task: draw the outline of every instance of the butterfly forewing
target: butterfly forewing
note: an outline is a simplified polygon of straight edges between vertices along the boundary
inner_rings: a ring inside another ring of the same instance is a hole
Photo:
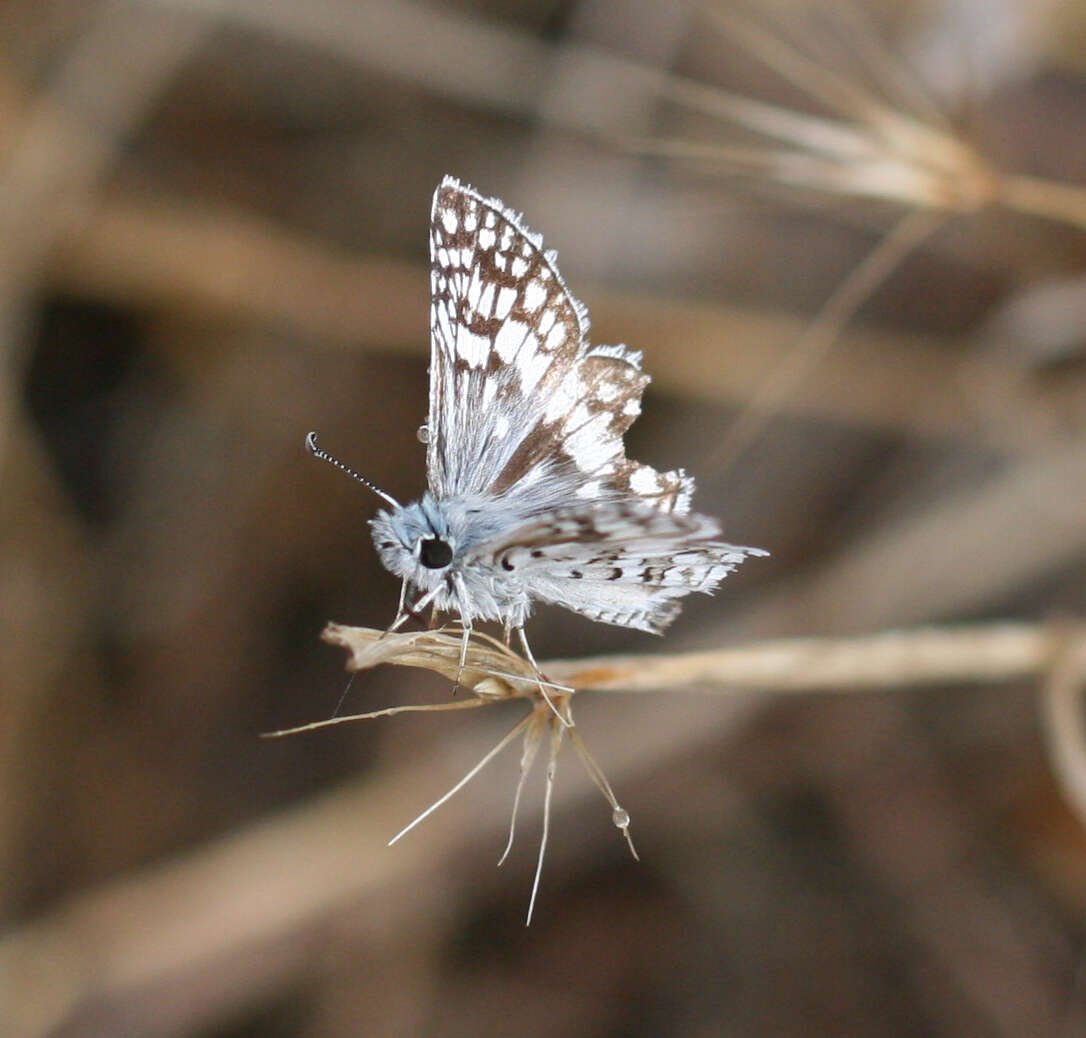
[[[680,499],[680,474],[659,474],[625,460],[622,437],[640,410],[640,397],[649,379],[640,369],[640,355],[621,346],[589,346],[587,311],[568,291],[556,267],[554,253],[543,250],[542,240],[500,203],[446,178],[435,194],[431,222],[432,341],[428,465],[431,490],[438,498],[461,494],[503,495],[535,484],[538,498],[549,499],[548,484],[554,484],[557,499],[572,494],[585,499],[628,492],[632,476],[654,486],[664,508]]]

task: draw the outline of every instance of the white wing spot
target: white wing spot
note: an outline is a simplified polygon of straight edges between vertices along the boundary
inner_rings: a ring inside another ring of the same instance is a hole
[[[478,234],[478,243],[481,248],[488,251],[493,248],[496,240],[496,235],[492,228],[492,222],[488,221],[487,227],[480,230]]]
[[[550,357],[538,350],[538,342],[534,341],[532,348],[521,361],[519,370],[522,392],[526,395],[531,393],[546,373],[550,366]],[[500,338],[505,329],[498,333]]]
[[[494,281],[489,281],[483,286],[483,290],[479,294],[479,304],[477,308],[480,315],[494,317]]]
[[[523,278],[527,272],[529,267],[528,261],[523,256],[515,256],[512,261],[511,266],[511,274],[515,277],[519,279]]]
[[[442,342],[451,344],[453,340],[451,328],[450,317],[446,309],[443,307],[436,311],[438,330],[439,336]]]
[[[608,403],[614,401],[619,396],[619,388],[617,384],[611,381],[600,381],[597,385],[596,393],[598,398],[602,401]]]
[[[455,212],[448,209],[443,212],[441,217],[443,225],[447,233],[451,234],[456,230],[457,224],[457,218]]]
[[[541,308],[545,303],[547,298],[547,293],[544,287],[537,281],[533,280],[525,286],[524,295],[524,308],[530,312],[534,312]]]
[[[580,379],[571,376],[564,379],[548,402],[544,417],[549,422],[561,420],[568,423],[570,428],[578,426],[588,415],[583,401],[584,386]]]
[[[466,327],[461,325],[458,329],[456,340],[456,354],[472,367],[484,367],[491,348],[491,342],[489,338],[478,334]]]
[[[500,319],[505,319],[508,315],[517,299],[517,289],[507,286],[500,289],[498,295],[495,308],[495,316]]]
[[[602,413],[579,427],[575,433],[566,437],[564,447],[582,473],[594,473],[606,461],[611,450],[611,445],[603,434],[602,426],[606,425],[607,416]],[[579,407],[575,413],[580,411]]]
[[[567,328],[565,323],[558,321],[554,326],[546,337],[544,348],[550,351],[554,351],[565,341],[567,334]]]
[[[600,480],[591,480],[582,484],[575,492],[575,496],[583,498],[594,498],[600,495],[602,487]]]
[[[480,271],[477,266],[472,272],[471,277],[467,286],[464,290],[464,295],[471,310],[478,312],[480,308],[480,303],[484,288]]]
[[[478,219],[475,211],[469,211],[464,218],[464,229],[468,232],[473,232],[477,229]]]
[[[658,493],[661,489],[659,477],[655,471],[647,467],[639,467],[632,472],[630,479],[630,487],[637,494],[646,496]]]
[[[528,326],[520,321],[508,320],[499,328],[494,341],[494,348],[501,360],[505,363],[511,363],[527,337],[531,334]]]

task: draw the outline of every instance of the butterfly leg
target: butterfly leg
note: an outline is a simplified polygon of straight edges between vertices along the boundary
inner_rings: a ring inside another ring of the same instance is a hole
[[[405,609],[405,605],[408,582],[405,578],[401,584],[401,589],[395,619],[382,635],[382,637],[397,630],[406,620],[410,615]]]
[[[418,616],[419,612],[424,609],[434,600],[441,589],[440,586],[432,590],[421,597],[409,608],[404,607],[406,595],[407,582],[405,581],[401,590],[400,605],[397,612],[397,617],[381,636],[392,633],[399,629],[407,619]]]
[[[532,652],[523,627],[518,627],[517,631],[519,638],[528,660],[535,672],[537,685],[543,698],[551,710],[564,727],[572,727],[572,721],[566,719],[555,705],[547,693],[545,686],[544,676],[537,663]]]
[[[466,622],[461,618],[463,630],[462,635],[460,656],[456,678],[454,686],[454,691],[460,687],[461,676],[466,665],[472,627],[470,623]]]
[[[470,603],[470,597],[461,575],[456,573],[452,579],[457,592],[462,632],[461,651],[454,690],[460,686],[460,679],[466,664],[472,630]]]
[[[410,618],[418,618],[421,611],[433,601],[440,589],[436,588],[421,597],[410,607],[405,606],[408,585],[408,581],[404,580],[402,584],[396,617],[390,626],[383,632],[382,637],[396,631]]]

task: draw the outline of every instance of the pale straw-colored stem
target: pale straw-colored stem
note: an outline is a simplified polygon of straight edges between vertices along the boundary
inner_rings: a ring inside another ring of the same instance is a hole
[[[1080,629],[1077,633],[1069,630],[1066,638],[1059,640],[1041,702],[1044,732],[1053,769],[1071,806],[1082,820],[1086,822],[1086,718],[1083,713],[1083,693],[1086,688],[1086,642]]]
[[[731,426],[708,463],[710,467],[729,468],[754,441],[822,361],[856,311],[899,266],[903,258],[916,248],[943,221],[940,214],[923,210],[914,210],[907,213],[838,287],[800,337],[771,372]]]
[[[1086,187],[1025,176],[1003,176],[999,186],[999,200],[1006,208],[1086,230]]]
[[[1058,645],[1067,638],[1086,642],[1086,630],[1080,627],[1071,635],[1042,624],[994,623],[953,628],[932,627],[889,631],[855,637],[778,639],[700,652],[555,660],[541,664],[548,673],[574,685],[582,692],[589,689],[631,692],[664,691],[695,687],[716,692],[756,691],[778,693],[844,692],[956,683],[980,683],[1038,678],[1047,673]]]

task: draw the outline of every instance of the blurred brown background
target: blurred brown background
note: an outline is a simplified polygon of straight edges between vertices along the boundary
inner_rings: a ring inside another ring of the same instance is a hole
[[[440,812],[390,850],[384,842],[492,747],[524,707],[390,719],[271,742],[258,733],[331,715],[346,684],[342,656],[317,639],[327,619],[383,627],[393,616],[398,586],[378,565],[365,523],[377,501],[303,452],[306,432],[403,501],[423,487],[423,452],[414,435],[427,407],[427,223],[432,189],[449,172],[525,212],[592,313],[594,340],[641,348],[654,381],[628,443],[630,457],[697,475],[699,509],[723,516],[730,539],[769,548],[710,599],[691,600],[664,642],[544,609],[529,626],[537,656],[680,650],[776,636],[860,633],[904,625],[1081,617],[1086,557],[1086,204],[1071,187],[1040,216],[1027,200],[973,206],[969,178],[914,143],[898,166],[939,170],[907,191],[892,162],[784,174],[748,149],[794,150],[805,119],[855,120],[813,68],[953,136],[998,169],[1070,184],[1086,181],[1086,11],[1055,0],[765,7],[747,33],[749,10],[657,0],[80,2],[0,3],[0,906],[0,1033],[24,1036],[717,1035],[1067,1036],[1083,1033],[1086,836],[1054,776],[1034,680],[778,699],[696,693],[578,696],[577,722],[631,817],[642,862],[633,862],[575,756],[564,755],[536,921],[523,928],[539,829],[539,782],[530,784],[516,850],[498,871],[520,750],[512,749]],[[736,459],[721,453],[723,437],[832,294],[910,211],[933,221]],[[345,710],[448,699],[447,681],[400,669],[356,677]],[[735,94],[805,114],[775,141],[728,122],[713,104]]]

